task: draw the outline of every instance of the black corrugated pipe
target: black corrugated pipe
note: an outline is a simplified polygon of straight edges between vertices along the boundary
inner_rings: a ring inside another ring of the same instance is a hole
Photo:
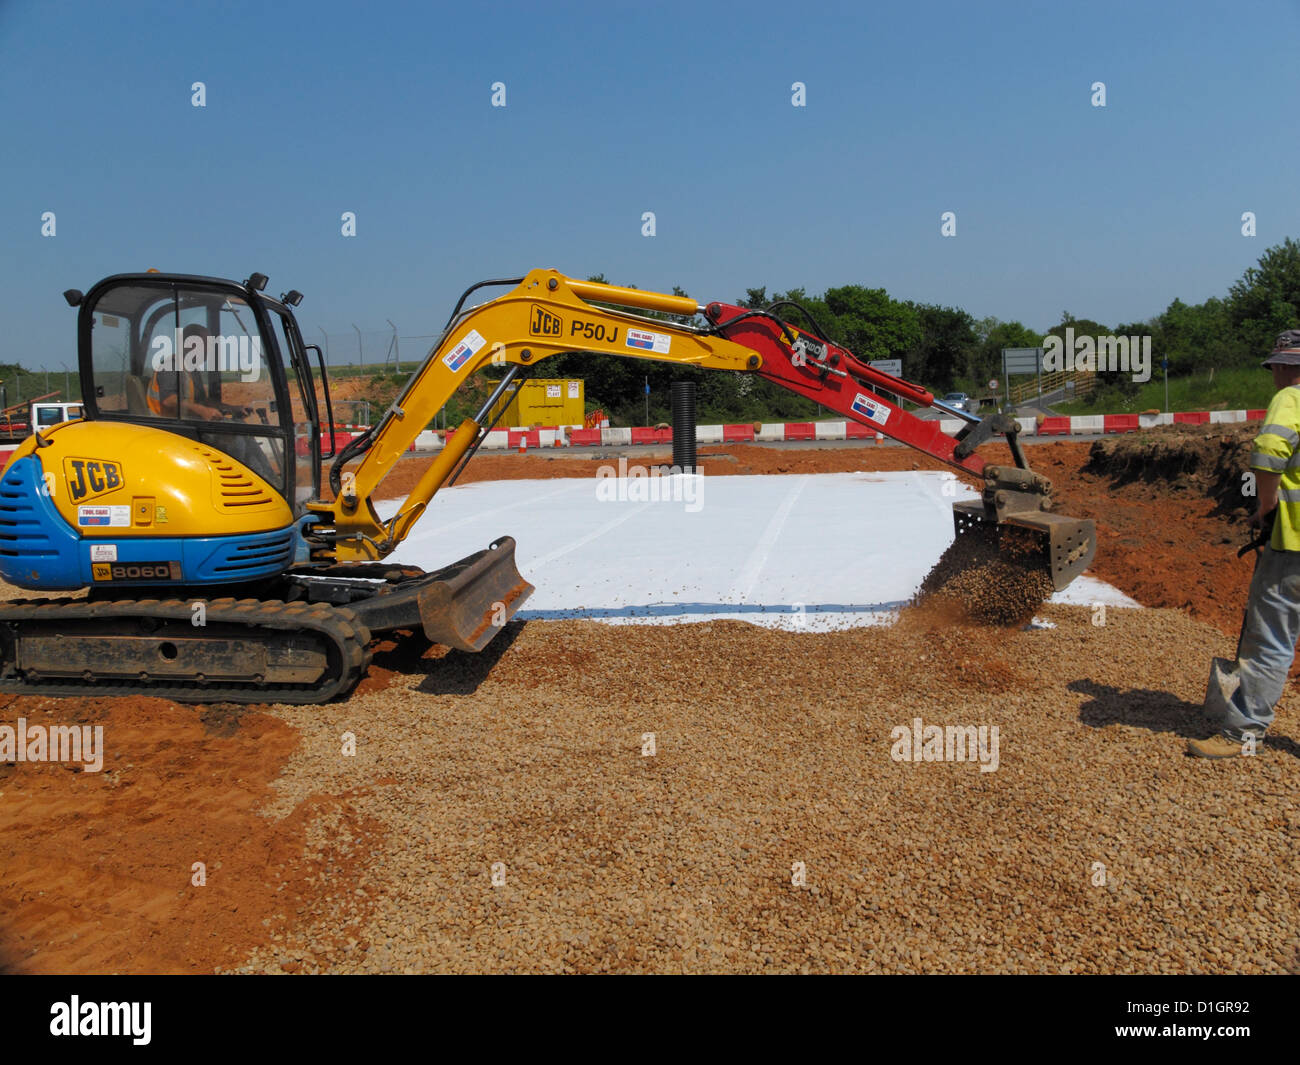
[[[692,381],[674,381],[671,385],[671,397],[673,453],[673,466],[685,473],[694,473],[697,464],[696,445],[696,383]]]

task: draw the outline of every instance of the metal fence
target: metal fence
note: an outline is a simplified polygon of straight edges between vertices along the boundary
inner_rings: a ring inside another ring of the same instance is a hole
[[[40,397],[47,396],[53,401],[80,401],[81,394],[78,370],[73,363],[60,363],[59,368],[51,369],[8,371],[0,373],[0,409],[29,403]]]
[[[314,330],[303,324],[304,342],[320,344],[330,371],[372,372],[377,371],[398,372],[403,365],[417,364],[422,361],[437,338],[436,334],[402,335],[391,322],[388,330],[362,329],[354,325],[352,332],[328,332],[318,325]]]

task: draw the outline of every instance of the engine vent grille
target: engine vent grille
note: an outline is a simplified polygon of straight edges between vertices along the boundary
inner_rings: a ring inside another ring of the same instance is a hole
[[[280,531],[233,546],[224,546],[211,563],[213,573],[232,578],[260,576],[270,572],[276,574],[292,561],[294,538],[291,531]]]
[[[31,474],[30,463],[14,463],[0,482],[0,554],[9,556],[36,557],[54,557],[59,553],[42,523],[35,500],[39,488]]]
[[[195,447],[197,451],[207,460],[216,476],[216,493],[218,506],[236,512],[273,503],[275,498],[262,486],[259,480],[235,465],[227,456],[209,448]]]

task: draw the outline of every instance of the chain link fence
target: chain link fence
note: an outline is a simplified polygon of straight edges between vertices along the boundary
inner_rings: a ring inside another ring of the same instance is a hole
[[[0,365],[0,410],[26,405],[41,398],[62,402],[75,402],[82,398],[77,368],[73,362],[59,364],[59,368],[32,370],[12,365]]]
[[[307,344],[315,343],[321,347],[331,375],[384,372],[390,373],[409,372],[421,363],[437,337],[433,334],[401,335],[396,328],[382,330],[354,328],[351,332],[329,332],[318,326],[314,331],[302,325],[304,340]]]
[[[354,325],[351,332],[328,331],[318,326],[313,330],[301,322],[305,343],[319,345],[325,358],[331,384],[332,402],[336,424],[371,425],[387,410],[387,401],[376,399],[375,394],[395,393],[420,366],[437,338],[437,334],[402,334],[391,321],[387,330],[363,329]],[[446,428],[448,417],[445,407],[435,420],[439,428]],[[358,391],[367,392],[369,396],[357,397]],[[374,384],[376,378],[381,378],[377,388]]]

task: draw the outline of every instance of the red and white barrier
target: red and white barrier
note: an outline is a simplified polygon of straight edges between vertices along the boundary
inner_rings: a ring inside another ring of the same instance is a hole
[[[1261,408],[1248,410],[1115,415],[1053,416],[1039,419],[1018,418],[1022,435],[1056,436],[1131,432],[1163,425],[1236,424],[1263,420],[1267,412]],[[528,449],[575,446],[662,446],[671,444],[671,429],[644,427],[590,429],[575,425],[525,429],[521,427],[492,430],[481,445],[484,450],[518,450],[525,441]],[[792,442],[808,442],[826,440],[871,440],[878,436],[875,429],[856,422],[828,421],[813,423],[764,423],[756,430],[753,424],[697,425],[697,444]],[[425,430],[420,433],[409,450],[420,452],[439,451],[445,440],[439,431]],[[338,449],[369,426],[347,424],[335,426],[335,442]],[[963,424],[959,419],[941,419],[940,430],[953,436]],[[0,471],[7,465],[14,448],[0,449]],[[322,448],[329,450],[329,433],[322,434]]]
[[[1123,433],[1169,424],[1229,424],[1263,420],[1265,410],[1228,411],[1069,416],[1052,416],[1039,419],[1018,417],[1022,436],[1056,436]],[[672,440],[671,429],[650,427],[589,429],[575,425],[532,428],[499,428],[489,433],[481,447],[486,450],[518,450],[525,442],[527,449],[561,447],[589,447],[668,446]],[[877,434],[875,427],[846,421],[784,423],[697,425],[696,438],[698,445],[733,443],[810,442],[828,440],[874,440]],[[420,433],[412,449],[423,452],[440,450],[445,440],[439,432],[428,430]],[[940,431],[954,436],[964,424],[961,420],[944,418],[939,421]],[[344,429],[364,430],[364,426],[337,427],[340,444],[344,441]]]

